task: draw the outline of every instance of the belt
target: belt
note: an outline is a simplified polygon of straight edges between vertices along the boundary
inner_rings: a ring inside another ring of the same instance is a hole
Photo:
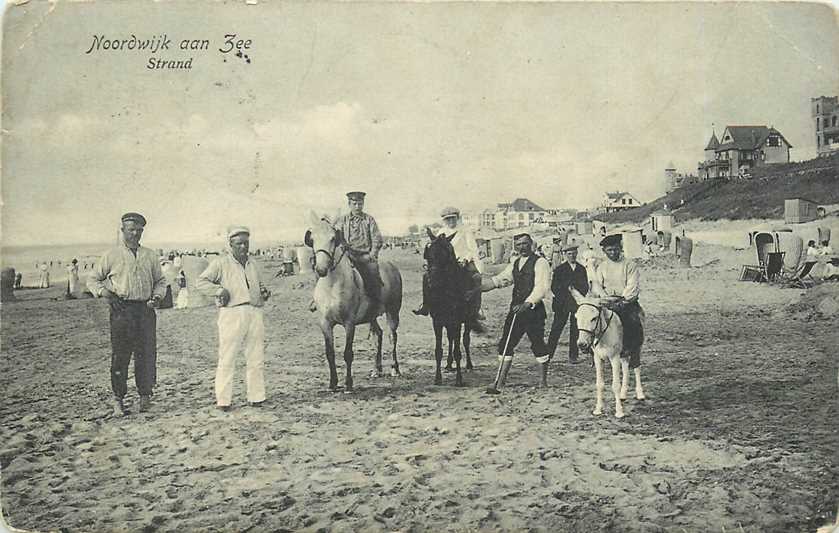
[[[139,305],[141,304],[144,305],[147,303],[147,300],[136,300],[120,299],[121,302],[126,304]]]

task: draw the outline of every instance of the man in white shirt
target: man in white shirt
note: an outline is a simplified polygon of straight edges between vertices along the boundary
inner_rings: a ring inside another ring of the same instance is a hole
[[[830,245],[828,240],[824,240],[819,251],[819,254],[822,255],[828,256],[833,255],[833,250],[831,246]]]
[[[442,210],[441,217],[445,225],[438,233],[438,236],[452,237],[451,244],[458,262],[464,271],[464,277],[467,281],[468,285],[466,289],[467,311],[467,322],[472,330],[480,332],[486,330],[479,320],[481,304],[481,275],[483,271],[483,265],[480,257],[476,240],[472,231],[461,223],[460,212],[457,208],[447,207]],[[428,277],[426,273],[423,277],[423,302],[419,308],[412,312],[417,315],[428,315],[429,311],[426,304],[428,300]]]
[[[591,295],[606,300],[605,306],[616,312],[620,318],[624,329],[624,337],[622,357],[628,357],[630,370],[640,366],[640,352],[644,339],[643,321],[644,313],[638,301],[640,293],[640,274],[636,262],[623,256],[622,239],[621,234],[613,234],[602,239],[600,244],[607,259],[599,263],[591,280]]]
[[[530,340],[532,350],[541,366],[541,387],[547,386],[547,368],[550,357],[550,351],[544,340],[546,312],[543,300],[550,289],[550,265],[546,259],[534,253],[532,238],[526,232],[514,236],[514,246],[518,255],[504,271],[484,283],[482,290],[487,291],[513,284],[512,299],[498,346],[499,356],[499,370],[495,383],[486,390],[490,394],[500,394],[499,388],[503,385],[512,363],[514,349],[525,333]]]
[[[218,408],[227,412],[231,409],[233,378],[236,354],[244,344],[247,369],[246,374],[247,397],[251,406],[259,407],[265,402],[264,368],[264,328],[262,307],[271,294],[261,281],[257,267],[248,257],[250,230],[243,226],[232,226],[228,230],[230,252],[214,259],[196,281],[197,290],[215,298],[219,309],[218,325],[219,331],[219,358],[215,381],[215,391]]]

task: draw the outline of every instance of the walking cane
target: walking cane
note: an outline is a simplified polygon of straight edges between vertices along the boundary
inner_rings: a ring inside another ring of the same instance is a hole
[[[503,352],[502,352],[496,377],[492,390],[497,391],[502,372],[507,351],[517,315],[518,314],[514,312],[510,327],[508,333]]]

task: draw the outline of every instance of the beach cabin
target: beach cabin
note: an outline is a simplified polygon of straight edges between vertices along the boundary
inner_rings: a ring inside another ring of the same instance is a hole
[[[591,235],[593,230],[592,231],[593,226],[592,221],[577,221],[575,225],[576,233],[579,235]]]
[[[818,219],[818,204],[814,201],[802,198],[785,199],[784,222],[787,224],[795,224],[807,222]]]
[[[650,225],[653,232],[664,231],[672,231],[673,223],[673,217],[672,213],[664,211],[658,211],[650,214]]]
[[[642,229],[628,229],[621,231],[624,253],[627,258],[640,258],[644,256],[643,248]]]

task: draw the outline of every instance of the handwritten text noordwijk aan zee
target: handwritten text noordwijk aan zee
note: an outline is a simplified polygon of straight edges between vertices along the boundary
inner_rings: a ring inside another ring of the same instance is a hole
[[[194,58],[213,49],[210,39],[170,39],[167,33],[159,35],[155,34],[148,38],[140,38],[133,34],[126,37],[112,38],[104,34],[92,36],[92,41],[85,54],[121,52],[135,52],[150,54],[145,65],[148,70],[188,70],[193,68]],[[228,55],[235,56],[250,65],[251,59],[247,52],[251,50],[253,43],[251,39],[240,38],[234,33],[224,35],[217,50],[223,57],[225,63]],[[191,57],[183,58],[161,57],[163,53],[182,54],[187,51]]]

